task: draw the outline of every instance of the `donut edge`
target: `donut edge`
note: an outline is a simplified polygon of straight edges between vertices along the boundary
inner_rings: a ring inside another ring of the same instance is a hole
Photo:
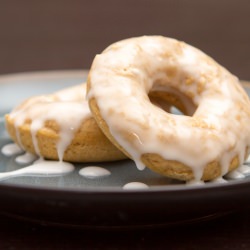
[[[151,153],[141,154],[141,161],[150,169],[155,172],[167,177],[184,181],[190,181],[196,179],[193,173],[192,168],[178,161],[163,159],[160,155]],[[98,125],[103,132],[116,147],[131,159],[132,158],[125,149],[118,144],[115,139],[112,135],[108,126],[104,119],[102,117],[95,98],[91,98],[89,101],[89,105],[92,113]],[[218,160],[214,160],[206,165],[203,170],[203,172],[201,180],[205,181],[209,181],[217,178],[221,176],[221,168],[220,164]],[[239,155],[235,155],[231,160],[228,170],[229,173],[239,167]],[[246,157],[248,149],[246,148],[245,158]]]
[[[76,131],[74,136],[70,144],[67,148],[64,153],[63,160],[65,161],[78,163],[83,162],[101,162],[121,160],[126,159],[126,156],[113,145],[105,136],[97,125],[93,117],[91,117],[83,122],[80,127],[78,131]],[[37,132],[36,136],[41,156],[47,159],[52,160],[59,160],[56,145],[59,139],[59,135],[58,132],[59,128],[55,121],[47,121],[44,127]],[[20,135],[21,146],[28,152],[35,154],[35,150],[32,139],[30,128],[30,121],[24,122],[24,124],[17,128]],[[16,134],[16,130],[13,119],[12,120],[8,114],[5,117],[5,122],[6,128],[11,138],[15,143],[19,144]]]

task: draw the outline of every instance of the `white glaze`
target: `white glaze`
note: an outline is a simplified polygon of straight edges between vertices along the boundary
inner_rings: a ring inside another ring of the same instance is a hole
[[[250,155],[249,155],[245,162],[246,163],[250,163]]]
[[[109,170],[108,170],[102,167],[96,166],[87,166],[89,167],[85,167],[79,170],[79,174],[84,177],[87,178],[93,179],[98,178],[106,177],[112,174],[111,173]]]
[[[57,161],[47,161],[41,158],[32,165],[24,168],[9,172],[5,173],[0,173],[0,180],[6,179],[22,175],[23,176],[36,176],[36,175],[49,177],[57,175],[63,175],[68,173],[74,170],[74,165],[66,163]],[[106,177],[112,174],[110,171],[102,167],[94,166],[90,166],[82,168],[78,171],[80,175],[86,178],[92,179]],[[219,177],[211,181],[213,183],[227,183],[227,179],[235,180],[244,178],[250,174],[250,166],[244,164],[237,169],[233,171],[225,176],[226,179]],[[30,153],[26,152],[25,154],[17,156],[15,160],[19,165],[27,164],[33,162],[37,157]],[[16,144],[12,143],[4,146],[3,148],[7,148],[7,155],[10,156],[16,155],[18,153],[23,152]],[[139,182],[131,182],[124,185],[122,189],[140,189],[149,188],[146,184]],[[186,182],[186,185],[193,185],[197,186],[206,184],[202,181],[193,180]]]
[[[143,37],[128,39],[109,46],[102,54],[95,57],[89,76],[89,82],[90,90],[88,94],[88,99],[95,98],[102,117],[106,122],[112,135],[118,143],[132,157],[139,169],[143,169],[143,164],[140,157],[147,152],[157,154],[165,159],[178,161],[192,168],[196,181],[200,181],[205,166],[218,158],[222,169],[221,176],[225,175],[228,171],[231,160],[235,155],[239,156],[240,166],[243,162],[245,149],[250,145],[250,102],[248,96],[241,87],[238,79],[202,52],[186,44],[172,39],[154,36],[156,37]],[[151,89],[169,90],[169,88],[175,89],[189,97],[197,108],[192,117],[184,116],[175,116],[165,112],[149,102],[148,94]],[[167,73],[173,68],[177,71],[172,75]],[[201,123],[206,126],[197,125]]]
[[[235,170],[231,171],[230,173],[226,174],[224,178],[234,180],[241,179],[245,178],[245,177],[250,175],[250,166],[244,164],[240,166]]]
[[[19,106],[10,113],[10,118],[14,120],[14,122],[16,129],[16,135],[21,146],[20,136],[18,131],[18,127],[24,124],[27,119],[31,119],[31,133],[34,147],[37,154],[40,155],[40,153],[36,136],[39,129],[41,129],[46,121],[53,120],[58,124],[60,128],[59,134],[59,138],[57,145],[57,150],[59,159],[62,160],[65,151],[72,140],[76,131],[78,130],[80,126],[83,121],[91,116],[88,104],[85,98],[86,92],[86,85],[84,84],[62,90],[50,95],[32,97]]]
[[[20,176],[45,176],[43,177],[59,176],[67,174],[73,171],[75,166],[69,163],[56,161],[44,161],[43,159],[39,159],[31,165],[14,171],[2,173],[0,173],[0,180],[8,179],[13,177]]]
[[[227,183],[228,181],[222,177],[219,177],[211,181],[213,183]]]
[[[227,174],[226,174],[225,178],[227,179],[231,179],[235,180],[240,179],[244,179],[245,177],[245,175],[236,169],[237,170],[232,171]]]
[[[150,187],[144,183],[140,182],[131,182],[126,184],[123,186],[124,191],[125,190],[132,190],[143,189],[147,189]]]
[[[186,185],[199,186],[203,185],[206,183],[203,181],[194,179],[194,180],[187,181],[186,184]]]
[[[3,155],[8,156],[14,156],[14,155],[22,153],[23,151],[17,144],[13,143],[9,143],[2,147],[1,152]]]
[[[250,174],[250,166],[246,165],[242,164],[244,165],[242,165],[237,169],[238,171],[246,176]]]
[[[31,153],[27,152],[26,153],[15,158],[17,159],[15,159],[16,163],[17,163],[21,165],[33,163],[32,162],[37,159],[37,156]]]

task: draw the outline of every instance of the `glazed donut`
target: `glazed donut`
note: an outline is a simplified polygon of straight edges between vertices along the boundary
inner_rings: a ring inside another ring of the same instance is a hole
[[[238,79],[208,56],[196,48],[174,39],[157,36],[145,36],[136,38],[131,38],[112,44],[94,59],[88,76],[87,97],[92,113],[98,124],[109,139],[122,151],[129,157],[134,160],[138,168],[142,169],[146,166],[154,171],[172,178],[189,181],[211,180],[224,175],[242,164],[248,152],[250,141],[250,102]],[[158,103],[168,102],[183,111],[184,115],[176,115],[165,112]]]
[[[62,90],[50,95],[37,96],[29,98],[11,112],[10,114],[6,115],[6,127],[12,139],[26,151],[36,154],[46,159],[70,161],[71,162],[90,162],[107,161],[124,159],[125,155],[118,150],[104,135],[97,125],[91,114],[85,97],[86,93],[86,84],[83,84]]]

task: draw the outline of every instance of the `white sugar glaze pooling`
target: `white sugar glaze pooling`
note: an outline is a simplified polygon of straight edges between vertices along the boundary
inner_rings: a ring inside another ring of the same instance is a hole
[[[9,143],[2,147],[1,152],[3,155],[7,156],[11,156],[22,153],[23,151],[17,144],[13,143]]]
[[[14,143],[10,143],[2,147],[1,152],[4,155],[9,157],[16,156],[15,160],[17,164],[21,165],[28,164],[32,163],[35,159],[36,160],[33,164],[19,169],[8,172],[0,173],[0,180],[3,180],[11,178],[18,176],[41,176],[46,177],[59,176],[67,174],[71,172],[75,169],[74,165],[70,163],[59,161],[52,161],[44,160],[43,158],[39,158],[37,161],[37,156],[34,155],[28,152],[25,153],[21,155],[17,155],[24,151],[16,144]]]
[[[20,169],[8,172],[0,173],[0,180],[3,180],[19,176],[41,176],[46,177],[59,176],[67,174],[73,171],[75,166],[70,163],[63,162],[57,161],[46,161],[42,159],[39,159],[31,165]]]
[[[14,120],[14,124],[16,128],[16,136],[18,139],[20,145],[22,148],[18,127],[24,124],[27,119],[32,120],[30,125],[33,144],[37,155],[40,155],[36,134],[43,127],[46,121],[53,120],[60,126],[59,139],[56,146],[57,146],[58,158],[62,160],[65,151],[71,142],[76,132],[79,128],[82,122],[92,116],[91,115],[86,99],[85,101],[86,89],[85,84],[82,84],[56,92],[55,94],[49,95],[39,96],[31,98],[15,109],[10,114],[10,118]]]
[[[221,176],[225,175],[229,170],[232,159],[238,155],[239,165],[243,164],[246,148],[250,146],[250,99],[241,87],[238,79],[202,52],[190,46],[172,39],[155,36],[134,38],[121,41],[110,46],[101,54],[96,56],[92,65],[89,75],[89,86],[88,100],[95,99],[101,116],[106,123],[113,138],[128,154],[135,162],[139,169],[143,169],[144,164],[141,159],[144,154],[156,154],[167,160],[177,161],[192,168],[195,180],[199,181],[206,166],[213,161],[217,161],[221,167]],[[171,89],[175,89],[189,97],[197,108],[196,110],[189,110],[194,112],[193,116],[174,116],[165,112],[149,102],[148,93],[152,90],[163,90],[167,92]],[[172,70],[174,74],[167,74]]]
[[[250,166],[246,165],[242,164],[244,165],[242,165],[237,169],[227,174],[225,178],[230,179],[242,179],[249,175],[250,175]]]
[[[222,177],[219,177],[211,181],[213,183],[227,183],[228,181]]]
[[[102,167],[96,166],[89,166],[87,167],[83,167],[85,168],[80,169],[79,174],[84,177],[87,178],[92,179],[106,177],[112,174],[111,173],[109,170],[108,170]]]
[[[124,190],[136,190],[143,189],[147,189],[150,187],[146,184],[141,182],[132,182],[125,184],[123,187]]]
[[[237,170],[236,168],[236,170],[245,175],[249,175],[250,173],[250,166],[246,164],[241,165]],[[247,163],[246,161],[245,163]]]
[[[17,156],[15,160],[16,162],[17,163],[21,165],[25,164],[29,164],[33,162],[33,161],[37,159],[37,156],[28,152],[25,153],[25,154],[18,156]]]

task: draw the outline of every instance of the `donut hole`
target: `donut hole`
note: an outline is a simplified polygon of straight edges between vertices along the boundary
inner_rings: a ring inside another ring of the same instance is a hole
[[[191,99],[187,97],[180,93],[178,94],[179,95],[168,92],[156,91],[151,91],[148,95],[149,98],[152,104],[156,106],[169,113],[180,115],[192,116],[197,108],[193,103]]]
[[[175,106],[171,106],[169,110],[170,112],[170,113],[178,115],[184,115],[184,113],[176,107]]]

